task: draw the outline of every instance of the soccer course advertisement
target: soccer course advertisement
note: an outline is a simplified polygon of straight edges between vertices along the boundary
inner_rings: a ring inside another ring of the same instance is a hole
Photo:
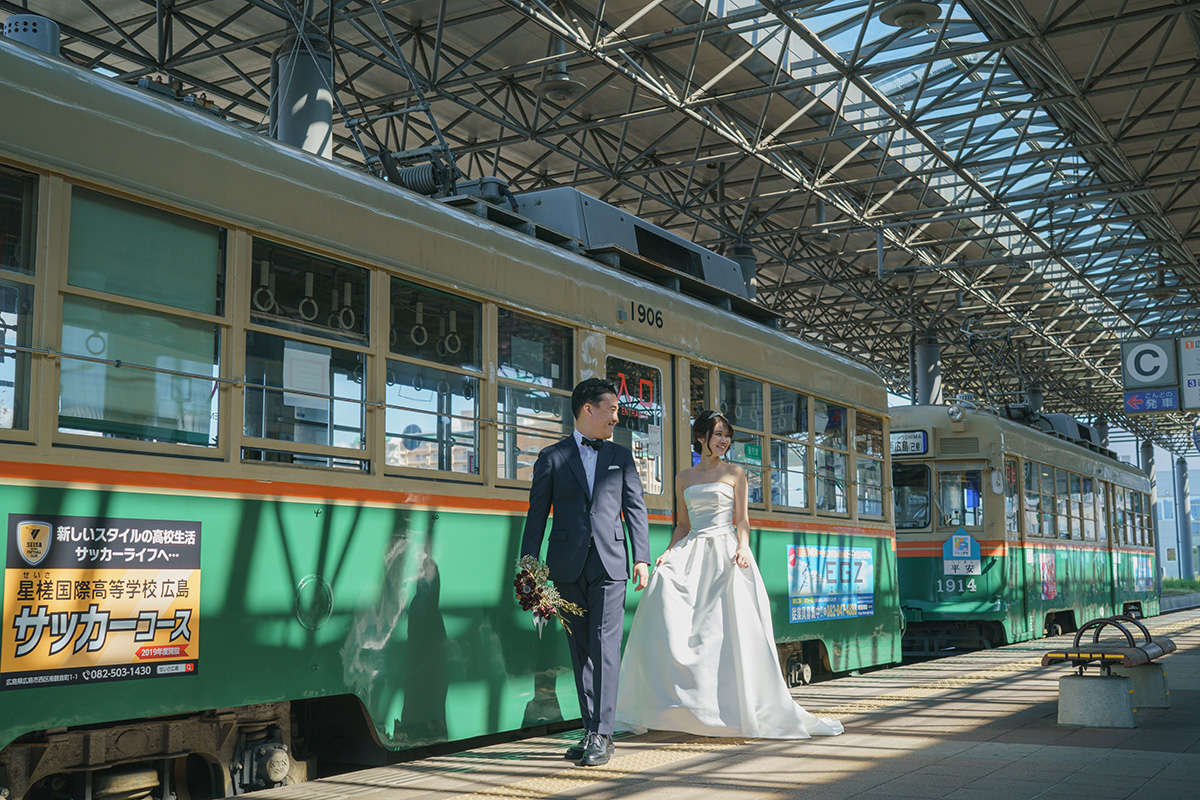
[[[195,674],[199,658],[200,578],[200,526],[198,522],[21,514],[9,514],[0,639],[0,688],[28,688],[36,686]]]

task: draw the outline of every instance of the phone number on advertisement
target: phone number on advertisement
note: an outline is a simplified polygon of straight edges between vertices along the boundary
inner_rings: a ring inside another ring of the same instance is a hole
[[[152,672],[152,667],[148,665],[140,665],[136,666],[123,666],[89,669],[82,670],[80,674],[83,680],[102,680],[118,678],[151,676]]]

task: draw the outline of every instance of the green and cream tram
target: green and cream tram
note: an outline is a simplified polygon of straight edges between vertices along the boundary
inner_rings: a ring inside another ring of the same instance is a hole
[[[752,545],[772,599],[782,664],[800,681],[813,669],[837,672],[896,662],[900,649],[884,385],[870,370],[707,302],[618,270],[515,230],[288,147],[164,98],[0,40],[0,322],[0,500],[9,515],[0,627],[0,783],[10,799],[95,796],[133,790],[190,799],[302,780],[323,763],[382,763],[389,751],[565,722],[578,716],[565,642],[556,630],[539,636],[512,598],[511,579],[537,450],[570,432],[569,390],[582,377],[608,374],[623,388],[617,439],[635,451],[652,517],[652,550],[665,548],[673,519],[672,475],[690,462],[689,418],[705,406],[725,409],[736,430],[735,456],[751,474]]]
[[[1071,631],[1092,618],[1119,613],[1158,614],[1155,580],[1156,563],[1148,479],[1142,471],[1123,462],[1100,446],[1094,431],[1061,414],[1034,416],[1022,423],[965,404],[894,407],[891,438],[901,604],[907,627],[903,643],[906,654],[932,653],[951,647],[987,647]]]

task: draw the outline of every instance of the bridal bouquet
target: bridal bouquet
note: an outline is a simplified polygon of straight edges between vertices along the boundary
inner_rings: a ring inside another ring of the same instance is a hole
[[[564,600],[555,587],[549,584],[548,579],[549,570],[545,564],[532,556],[524,556],[516,562],[517,575],[513,583],[517,600],[523,610],[532,612],[533,622],[537,628],[540,638],[545,625],[553,618],[557,618],[569,633],[570,628],[563,615],[564,613],[582,616],[583,610],[577,605]]]

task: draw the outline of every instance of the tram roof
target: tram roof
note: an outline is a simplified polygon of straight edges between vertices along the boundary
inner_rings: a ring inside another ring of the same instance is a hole
[[[1200,105],[1193,99],[1200,2],[1174,0],[863,2],[833,0],[611,0],[601,3],[528,0],[107,0],[0,0],[0,16],[38,12],[61,25],[64,56],[129,81],[146,76],[168,77],[182,94],[203,92],[230,121],[267,130],[271,57],[299,27],[332,42],[337,99],[335,159],[368,168],[378,150],[407,151],[435,143],[432,120],[469,178],[497,175],[518,191],[570,184],[716,250],[740,240],[753,246],[759,262],[759,300],[787,318],[785,329],[875,367],[896,391],[907,391],[909,344],[915,334],[941,342],[945,385],[997,404],[1018,402],[1029,385],[1043,386],[1049,407],[1077,415],[1098,415],[1180,451],[1187,433],[1182,416],[1122,417],[1119,352],[1122,339],[1191,334],[1200,294]],[[564,63],[579,95],[555,101],[537,90],[557,61]]]

